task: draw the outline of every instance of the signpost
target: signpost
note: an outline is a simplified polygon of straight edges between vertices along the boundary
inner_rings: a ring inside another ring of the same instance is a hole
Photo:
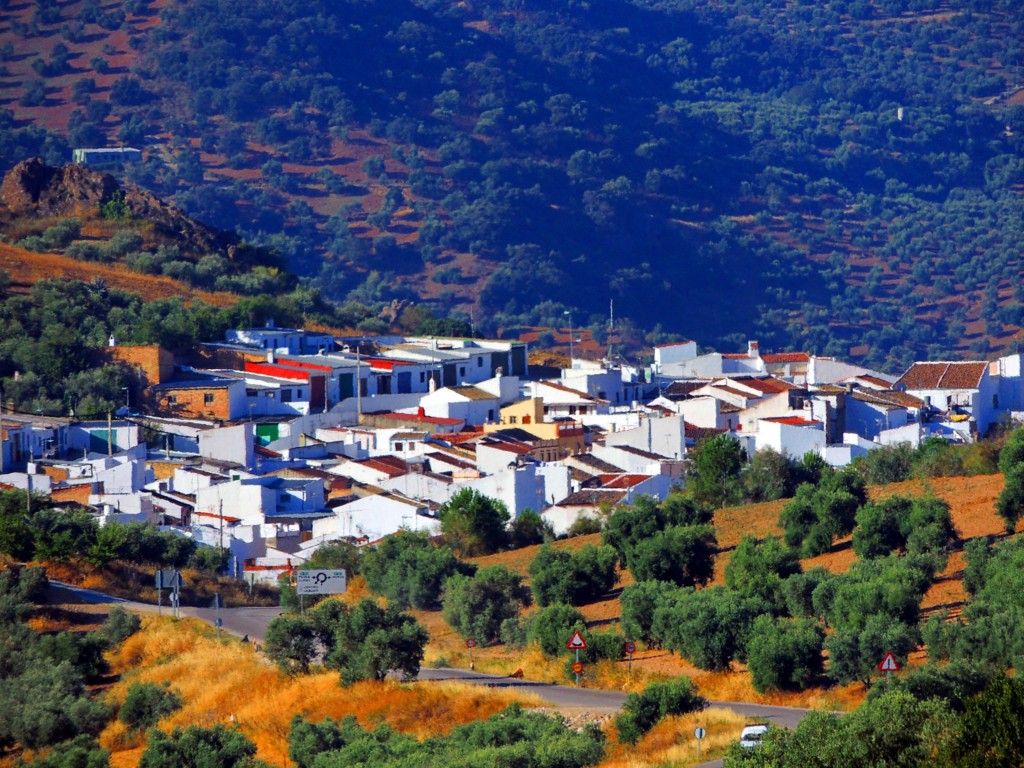
[[[221,609],[223,606],[223,600],[219,592],[215,593],[210,606],[216,609],[216,614],[215,625],[217,629],[217,635],[220,637],[223,621],[221,617]]]
[[[892,652],[886,652],[885,656],[878,665],[878,670],[886,673],[887,677],[891,676],[892,672],[899,671],[900,667]]]
[[[345,569],[299,569],[297,573],[297,595],[316,595],[339,594],[347,592],[347,575]]]
[[[636,650],[636,644],[632,641],[626,641],[624,648],[626,653],[628,657],[628,673],[632,674],[631,673],[631,668],[633,655]]]
[[[706,735],[706,731],[703,727],[697,726],[694,731],[694,735],[697,740],[697,753],[698,759],[701,755],[701,741]]]
[[[473,657],[473,649],[478,644],[474,638],[467,638],[466,642],[466,646],[469,651],[470,667],[471,670],[475,670],[475,665]]]
[[[566,645],[567,649],[575,650],[575,662],[572,668],[575,674],[576,680],[576,686],[579,687],[580,681],[580,676],[583,666],[579,659],[579,651],[588,647],[586,642],[578,630],[576,630]]]
[[[155,586],[158,596],[158,614],[162,615],[162,589],[168,589],[172,590],[171,599],[171,605],[173,606],[175,619],[178,617],[179,591],[182,584],[180,572],[176,570],[157,570],[155,573]]]

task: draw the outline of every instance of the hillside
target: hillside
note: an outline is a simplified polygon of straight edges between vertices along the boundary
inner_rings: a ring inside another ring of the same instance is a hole
[[[650,676],[687,674],[696,682],[705,696],[721,700],[738,700],[797,706],[849,707],[861,702],[866,691],[859,683],[840,688],[811,688],[801,693],[774,692],[769,694],[757,694],[743,665],[734,663],[731,671],[710,672],[699,669],[678,656],[660,649],[637,652],[633,661],[634,676],[627,675],[622,662],[612,665],[602,661],[595,672],[601,685],[632,690]],[[914,497],[930,492],[951,504],[951,517],[964,542],[979,536],[1004,536],[1003,522],[994,513],[995,500],[1004,485],[1001,474],[970,477],[937,478],[893,484],[869,489],[870,498],[876,500],[897,494]],[[744,536],[782,535],[777,521],[784,500],[722,509],[715,513],[715,529],[721,551],[716,563],[714,584],[723,584],[725,567],[733,549]],[[957,616],[967,596],[963,586],[963,547],[957,549],[922,601],[924,616],[941,609]],[[536,652],[521,658],[501,647],[476,651],[477,664],[505,671],[520,666],[530,671],[530,676],[556,680],[562,673],[559,665],[544,661]],[[443,655],[455,665],[467,663],[459,639],[437,614],[424,613],[419,618],[431,628],[431,654]],[[828,553],[802,561],[805,570],[819,566],[834,572],[844,572],[856,559],[848,538],[838,540]],[[599,631],[619,620],[620,607],[617,592],[609,598],[580,607],[591,626]],[[504,565],[527,578],[527,569],[539,547],[532,547],[477,559],[478,565]],[[556,547],[576,549],[587,544],[600,544],[599,533],[554,543]],[[620,588],[633,583],[628,571],[621,571]],[[926,655],[919,652],[911,659],[922,663]]]
[[[442,314],[459,313],[481,327],[559,324],[566,309],[600,338],[610,299],[629,338],[685,336],[728,348],[755,333],[765,348],[799,348],[847,356],[895,370],[914,357],[981,356],[1013,346],[1024,323],[1021,267],[1016,255],[1024,213],[1022,194],[1021,17],[1010,0],[906,6],[889,2],[764,3],[679,0],[640,5],[620,0],[598,6],[429,1],[382,3],[110,2],[80,0],[64,4],[17,2],[0,9],[8,116],[0,125],[10,158],[67,153],[68,145],[130,144],[146,149],[146,163],[128,168],[127,177],[178,202],[201,220],[239,229],[250,242],[269,244],[330,297],[377,307],[394,299],[421,298]]]

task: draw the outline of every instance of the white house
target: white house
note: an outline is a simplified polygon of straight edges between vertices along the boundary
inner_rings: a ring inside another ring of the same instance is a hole
[[[820,454],[827,443],[823,423],[798,417],[777,417],[762,419],[758,422],[755,440],[755,450],[758,451],[770,448],[779,453],[798,459],[809,453]]]
[[[998,421],[1000,416],[999,384],[990,373],[990,365],[984,361],[964,362],[938,362],[914,363],[892,387],[897,390],[906,392],[922,400],[937,411],[946,413],[951,422],[959,424],[961,415],[973,423],[973,430],[984,436],[990,426]]]

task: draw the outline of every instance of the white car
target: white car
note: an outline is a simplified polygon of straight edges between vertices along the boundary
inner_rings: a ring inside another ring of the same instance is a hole
[[[749,724],[744,727],[741,733],[739,743],[741,747],[750,749],[755,748],[760,746],[763,738],[770,728],[767,724]]]

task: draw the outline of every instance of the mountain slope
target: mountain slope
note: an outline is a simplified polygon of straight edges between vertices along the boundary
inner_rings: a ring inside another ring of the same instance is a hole
[[[600,331],[609,304],[636,325],[728,346],[755,332],[766,346],[802,346],[897,368],[913,357],[987,354],[1013,345],[1024,320],[1020,262],[1022,150],[1020,15],[1009,0],[906,9],[895,3],[839,2],[796,4],[665,2],[592,5],[482,2],[316,3],[165,1],[106,6],[83,2],[38,12],[23,4],[0,12],[0,27],[12,40],[8,85],[26,84],[7,104],[18,115],[69,133],[72,143],[117,141],[147,145],[149,159],[129,176],[176,199],[199,218],[240,227],[253,240],[273,245],[331,297],[369,303],[419,296],[445,311],[473,312],[478,327],[559,321],[570,308],[578,324]]]

